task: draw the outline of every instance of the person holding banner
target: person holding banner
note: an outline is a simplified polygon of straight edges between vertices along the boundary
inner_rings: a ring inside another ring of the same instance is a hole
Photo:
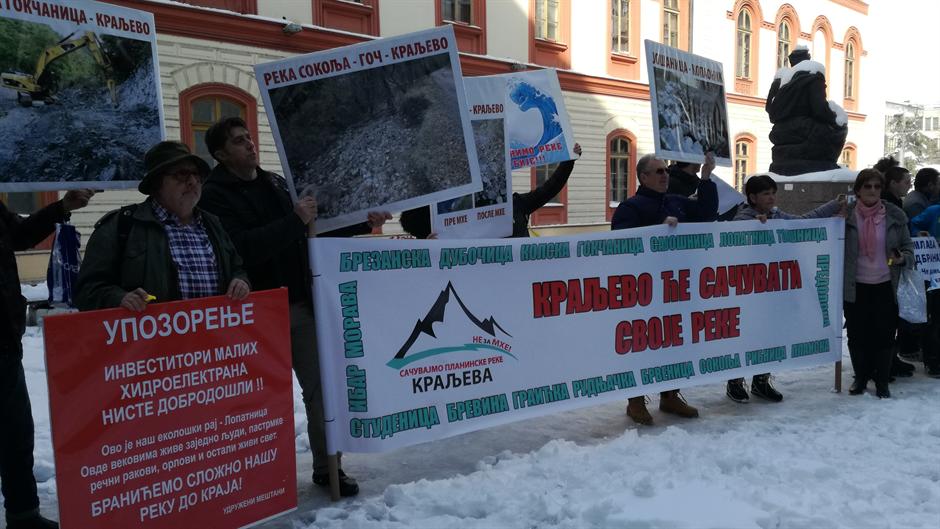
[[[717,220],[718,197],[716,184],[710,179],[710,174],[703,174],[698,186],[696,199],[674,194],[666,194],[670,182],[666,164],[651,154],[639,158],[636,169],[640,185],[634,196],[622,202],[616,209],[610,225],[613,230],[626,229],[663,224],[674,226],[679,222],[711,222]],[[660,411],[688,418],[698,417],[698,410],[687,403],[677,389],[660,393]],[[644,396],[629,398],[626,414],[638,424],[653,425],[653,419],[646,407]],[[714,165],[713,153],[706,153],[706,165]]]
[[[144,202],[109,212],[98,222],[88,244],[77,282],[76,306],[83,311],[119,307],[142,313],[151,301],[161,302],[212,296],[224,294],[235,300],[245,299],[250,291],[240,257],[218,219],[195,207],[201,195],[202,184],[209,171],[208,165],[180,142],[162,141],[145,154],[146,173],[138,187],[140,192],[149,196]]]
[[[940,378],[940,291],[934,290],[926,292],[927,299],[928,320],[921,338],[921,346],[922,358],[927,376],[934,378]],[[925,233],[940,241],[940,203],[928,207],[910,220],[910,227],[912,236]],[[918,179],[928,169],[923,169],[916,174]],[[937,171],[933,169],[933,177],[937,179]]]
[[[200,206],[217,215],[245,261],[249,278],[256,289],[287,287],[290,301],[292,364],[301,388],[307,415],[307,427],[313,458],[313,483],[323,487],[329,487],[328,465],[322,393],[307,248],[307,231],[317,217],[317,204],[314,197],[306,195],[293,204],[285,179],[260,167],[254,143],[244,121],[239,118],[226,118],[212,125],[206,132],[206,144],[209,152],[219,163],[211,172]],[[368,221],[319,236],[349,236],[366,234],[392,217],[389,212],[368,212]],[[339,469],[340,495],[353,496],[359,492],[358,482]]]
[[[843,213],[846,206],[846,201],[843,195],[803,215],[795,215],[779,210],[775,204],[777,189],[777,185],[773,178],[766,174],[760,174],[749,177],[745,184],[744,188],[747,204],[739,210],[734,219],[735,221],[746,220],[759,220],[762,224],[768,220],[781,219],[785,220],[823,218],[832,217]],[[751,387],[751,393],[756,396],[772,402],[781,402],[783,398],[782,394],[773,387],[770,381],[770,372],[752,376]],[[738,378],[727,381],[726,395],[735,402],[743,403],[749,400],[744,378]]]
[[[513,193],[513,227],[512,238],[524,238],[529,237],[529,217],[561,192],[574,168],[575,160],[569,160],[560,163],[549,178],[538,187],[526,193]],[[573,150],[579,158],[582,151],[580,144],[575,143]]]
[[[41,516],[39,512],[39,501],[33,469],[34,425],[22,362],[23,352],[21,340],[25,331],[26,313],[26,301],[21,292],[17,266],[14,252],[31,248],[54,232],[57,224],[65,221],[71,212],[86,206],[95,192],[89,189],[68,191],[63,198],[24,219],[9,210],[0,202],[0,305],[0,401],[0,424],[4,424],[4,432],[0,437],[0,488],[3,494],[7,529],[45,529],[57,528],[58,524]]]
[[[876,387],[876,395],[880,398],[890,398],[889,382],[898,316],[897,292],[901,267],[912,268],[914,264],[913,247],[905,214],[901,209],[880,198],[884,183],[884,177],[875,169],[860,170],[853,187],[858,201],[848,207],[846,215],[844,273],[844,309],[849,349],[856,378],[848,391],[850,395],[860,395],[866,391],[868,381],[874,379]]]

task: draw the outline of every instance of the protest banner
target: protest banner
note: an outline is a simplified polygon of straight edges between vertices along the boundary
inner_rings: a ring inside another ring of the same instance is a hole
[[[646,56],[650,89],[655,151],[656,157],[660,159],[703,164],[706,152],[713,151],[717,165],[730,167],[732,163],[729,135],[729,125],[725,93],[722,63],[696,55],[649,40],[645,40]]]
[[[508,149],[505,137],[504,107],[506,99],[506,79],[500,76],[465,77],[464,82],[483,188],[480,192],[438,203],[432,210],[432,230],[441,238],[502,238],[512,234],[513,213],[512,206],[511,170],[508,163]]]
[[[682,387],[836,361],[841,358],[843,219],[718,223],[693,223],[533,240],[416,241],[319,238],[311,240],[322,383],[325,389],[329,449],[353,452],[382,451],[550,413]]]
[[[379,208],[403,210],[480,191],[482,187],[453,29],[448,25],[428,30],[290,58],[257,65],[255,71],[284,172],[294,197],[313,194],[318,202],[318,233],[365,221],[367,212]]]
[[[929,282],[927,289],[928,291],[940,288],[940,249],[935,238],[931,237],[913,237],[915,259],[917,268],[921,273],[925,280]]]
[[[223,296],[149,305],[144,313],[115,309],[46,317],[44,330],[51,424],[61,527],[65,528],[113,528],[244,527],[296,508],[296,474],[288,303],[286,289],[252,293],[246,300],[237,303]],[[250,479],[260,471],[265,479]]]
[[[84,0],[0,0],[0,35],[8,36],[0,47],[0,135],[5,140],[0,152],[0,193],[84,188],[111,189],[136,187],[141,177],[141,162],[147,149],[164,138],[164,122],[160,91],[154,20],[152,13]]]
[[[552,68],[533,71],[498,75],[506,80],[505,116],[507,135],[510,150],[511,170],[546,165],[575,159],[573,134],[556,71]]]

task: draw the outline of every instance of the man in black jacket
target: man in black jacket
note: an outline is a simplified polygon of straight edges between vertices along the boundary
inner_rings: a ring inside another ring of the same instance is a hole
[[[513,230],[511,238],[529,237],[528,227],[529,217],[536,211],[546,204],[564,188],[574,167],[575,160],[569,160],[560,163],[549,178],[539,186],[526,193],[513,193]],[[580,145],[576,143],[573,150],[580,157],[582,151]]]
[[[44,529],[57,528],[58,524],[40,516],[36,483],[32,472],[34,439],[34,428],[22,360],[23,353],[21,339],[25,329],[26,300],[22,296],[14,252],[31,248],[51,234],[57,223],[65,221],[71,211],[85,206],[93,194],[93,190],[74,190],[66,193],[63,199],[48,206],[25,219],[11,212],[0,201],[0,327],[0,422],[3,426],[3,432],[0,436],[0,484],[3,493],[7,527],[11,529],[38,528]]]
[[[218,216],[241,256],[253,289],[260,290],[283,287],[289,289],[292,360],[294,370],[302,390],[308,421],[307,428],[313,456],[313,482],[324,487],[329,485],[322,395],[306,241],[308,224],[318,216],[315,197],[306,196],[293,204],[284,178],[260,168],[254,143],[244,121],[239,118],[227,118],[213,125],[206,133],[206,144],[210,153],[219,163],[211,172],[203,190],[199,207]],[[369,233],[392,216],[386,212],[369,212],[367,222],[318,236],[349,236]],[[359,489],[357,482],[340,470],[340,492],[343,497],[357,494]]]

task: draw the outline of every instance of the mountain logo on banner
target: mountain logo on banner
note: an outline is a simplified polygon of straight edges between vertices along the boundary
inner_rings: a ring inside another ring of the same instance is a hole
[[[386,364],[396,370],[415,361],[446,353],[483,351],[488,353],[492,351],[515,358],[511,351],[511,345],[506,341],[513,336],[500,326],[492,316],[482,320],[472,313],[460,297],[452,283],[448,282],[447,286],[439,295],[427,314],[416,323],[410,335],[392,360]]]

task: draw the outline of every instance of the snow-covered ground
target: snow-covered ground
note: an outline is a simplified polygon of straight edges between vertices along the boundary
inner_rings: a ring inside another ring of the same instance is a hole
[[[700,419],[687,420],[661,414],[651,405],[656,427],[638,427],[625,417],[623,403],[607,404],[508,425],[383,454],[346,454],[343,467],[361,483],[360,496],[331,504],[325,491],[311,485],[311,460],[302,404],[294,391],[298,456],[299,510],[260,526],[267,528],[623,528],[905,528],[940,528],[940,380],[926,378],[919,363],[916,376],[892,384],[892,400],[832,393],[833,367],[829,366],[779,373],[775,383],[785,396],[784,403],[733,403],[724,396],[724,386],[710,385],[682,391],[701,412]],[[24,340],[26,374],[36,420],[36,473],[44,515],[58,518],[41,331],[30,327]],[[851,382],[851,366],[845,353],[844,388]]]

